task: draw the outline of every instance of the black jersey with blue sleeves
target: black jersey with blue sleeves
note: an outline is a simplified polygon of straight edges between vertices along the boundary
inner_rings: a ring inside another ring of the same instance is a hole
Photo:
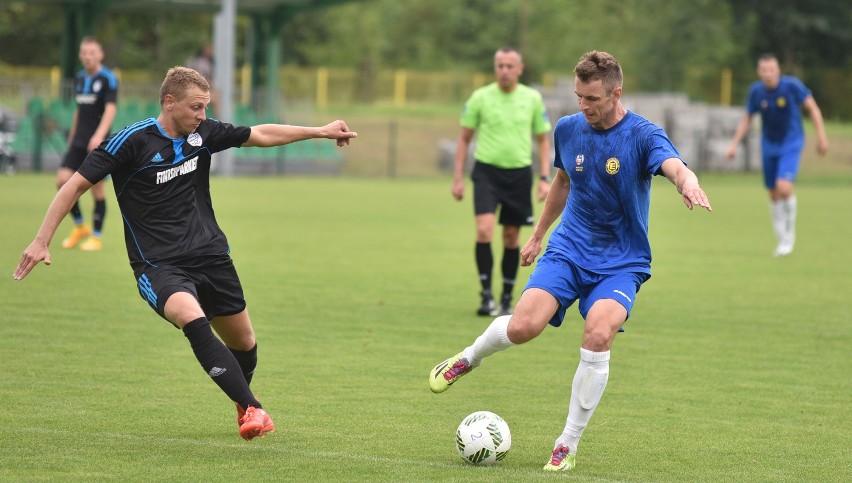
[[[104,113],[106,104],[111,103],[117,103],[118,89],[118,81],[114,73],[109,69],[102,66],[99,70],[90,76],[86,70],[82,70],[75,75],[75,101],[77,108],[77,122],[72,143],[74,147],[86,148],[90,139],[97,129]]]

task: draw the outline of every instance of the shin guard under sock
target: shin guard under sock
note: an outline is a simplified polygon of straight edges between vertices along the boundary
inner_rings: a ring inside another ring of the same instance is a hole
[[[218,338],[214,335],[207,319],[202,317],[185,325],[183,329],[184,335],[188,340],[197,359],[205,371],[230,399],[244,408],[251,406],[258,408],[262,407],[253,395],[243,374],[239,364],[234,356]]]

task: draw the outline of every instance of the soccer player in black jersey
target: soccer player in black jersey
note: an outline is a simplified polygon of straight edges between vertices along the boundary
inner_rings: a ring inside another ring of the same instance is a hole
[[[240,282],[229,254],[229,245],[214,216],[209,189],[211,154],[233,147],[246,146],[272,147],[313,138],[335,139],[340,148],[356,136],[341,119],[320,127],[266,124],[249,127],[240,127],[207,118],[205,113],[210,100],[210,85],[197,71],[183,67],[175,67],[169,70],[160,89],[161,112],[157,119],[150,118],[126,127],[90,153],[82,165],[56,195],[34,240],[26,249],[13,275],[14,280],[22,280],[41,260],[50,265],[49,244],[59,224],[79,196],[108,174],[112,176],[117,200],[124,220],[127,251],[140,294],[158,314],[182,330],[202,367],[236,405],[240,435],[248,440],[274,430],[274,424],[249,387],[257,361],[257,346]]]
[[[99,41],[92,37],[84,37],[80,43],[79,57],[84,69],[77,73],[75,79],[75,96],[76,108],[68,138],[68,148],[58,171],[56,181],[57,189],[61,187],[81,165],[89,152],[95,149],[108,136],[116,115],[118,81],[112,71],[102,65],[104,54]],[[95,201],[92,229],[84,224],[84,218],[77,202],[70,209],[75,225],[71,233],[62,243],[63,248],[73,248],[79,243],[82,250],[91,251],[101,249],[101,235],[106,209],[104,182],[99,180],[91,189]]]

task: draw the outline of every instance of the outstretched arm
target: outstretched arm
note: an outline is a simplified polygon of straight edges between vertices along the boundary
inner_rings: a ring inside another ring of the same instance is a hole
[[[677,190],[682,196],[684,203],[691,211],[695,205],[703,207],[708,211],[712,211],[709,201],[706,195],[700,187],[696,175],[678,158],[670,158],[662,163],[661,168],[664,175],[676,186]]]
[[[48,249],[50,242],[63,218],[67,215],[74,203],[86,191],[93,185],[80,174],[75,172],[59,191],[50,205],[42,224],[35,238],[25,250],[13,275],[14,280],[22,280],[42,259],[47,266],[52,262]]]
[[[252,126],[249,138],[242,146],[247,147],[268,147],[279,146],[308,139],[321,138],[335,139],[340,147],[349,144],[349,140],[357,136],[356,132],[350,131],[344,121],[338,120],[321,127],[310,127],[276,124],[265,124]]]
[[[820,156],[827,154],[829,146],[824,126],[823,118],[820,109],[812,96],[808,96],[804,101],[803,105],[809,116],[814,124],[817,136],[817,152]]]
[[[521,251],[521,266],[527,266],[531,265],[542,249],[542,242],[549,228],[564,211],[570,189],[570,180],[566,172],[561,169],[556,169],[556,175],[553,180],[551,185],[539,220],[535,226],[531,237],[523,247]]]

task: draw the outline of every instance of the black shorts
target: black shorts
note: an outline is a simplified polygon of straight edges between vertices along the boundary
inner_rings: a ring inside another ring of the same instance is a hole
[[[169,297],[175,293],[184,292],[192,294],[198,301],[207,318],[212,319],[217,316],[233,315],[243,311],[246,307],[244,295],[237,272],[229,255],[190,258],[164,263],[158,263],[156,267],[147,265],[138,270],[134,270],[140,295],[165,320],[164,307]]]
[[[86,147],[80,147],[72,145],[68,149],[64,155],[61,167],[70,169],[76,172],[80,167],[88,154],[88,151]]]
[[[499,224],[517,226],[530,225],[534,223],[531,191],[533,180],[532,166],[514,169],[503,169],[477,161],[474,165],[471,176],[474,186],[474,209],[476,215],[496,213],[497,205],[501,206],[499,218]]]

